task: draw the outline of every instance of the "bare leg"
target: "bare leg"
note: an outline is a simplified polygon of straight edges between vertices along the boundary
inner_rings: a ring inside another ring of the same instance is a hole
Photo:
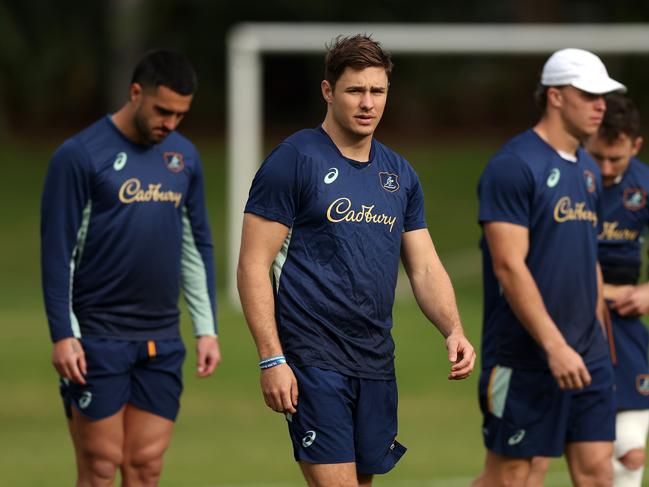
[[[543,487],[545,478],[550,462],[551,458],[547,457],[543,457],[537,456],[532,459],[530,472],[526,486],[527,487]]]
[[[122,486],[127,487],[155,487],[158,483],[161,473],[163,462],[163,456],[170,442],[174,423],[170,420],[137,408],[130,404],[126,405],[124,416],[124,461],[122,467]]]
[[[113,485],[117,470],[123,459],[122,451],[123,437],[123,409],[114,415],[100,420],[93,421],[84,416],[73,406],[72,411],[72,419],[68,421],[69,430],[74,444],[77,463],[77,487],[107,487]]]
[[[355,462],[334,464],[315,464],[299,461],[300,467],[309,487],[371,487],[373,475],[357,474],[356,470],[356,466]]]
[[[502,456],[487,449],[484,471],[472,482],[471,487],[526,487],[530,472],[531,462],[531,458],[513,458]]]
[[[613,442],[578,442],[570,443],[566,445],[565,453],[573,482],[575,487],[612,487],[613,483],[613,466],[612,468]]]

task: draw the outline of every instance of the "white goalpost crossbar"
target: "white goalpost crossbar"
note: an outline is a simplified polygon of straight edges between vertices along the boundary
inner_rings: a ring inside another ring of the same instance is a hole
[[[564,47],[576,47],[590,50],[599,54],[649,54],[649,24],[388,24],[282,23],[244,23],[236,26],[229,32],[227,43],[227,148],[228,168],[227,207],[228,221],[227,276],[228,296],[233,304],[238,303],[236,284],[236,270],[240,241],[243,212],[250,184],[263,157],[262,122],[263,105],[262,92],[264,54],[305,54],[324,53],[326,43],[336,36],[363,33],[371,34],[392,54],[426,55],[547,54]]]

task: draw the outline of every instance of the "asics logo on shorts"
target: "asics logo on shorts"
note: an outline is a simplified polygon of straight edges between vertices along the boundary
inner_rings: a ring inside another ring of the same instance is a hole
[[[92,400],[92,393],[89,391],[84,391],[82,395],[78,402],[78,405],[80,409],[86,409],[90,404]]]
[[[330,168],[328,173],[325,175],[324,179],[324,183],[326,184],[330,184],[334,182],[337,179],[338,175],[338,169],[334,167],[333,167],[331,168]]]
[[[306,434],[302,440],[302,446],[306,448],[307,448],[312,445],[315,440],[316,436],[316,432],[312,430],[306,432]]]
[[[523,439],[525,435],[526,431],[522,429],[520,430],[519,430],[513,435],[508,439],[508,444],[511,446],[515,445],[521,442]]]

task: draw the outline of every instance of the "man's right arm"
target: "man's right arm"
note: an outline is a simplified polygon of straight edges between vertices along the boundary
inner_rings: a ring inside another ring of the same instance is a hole
[[[52,363],[61,377],[80,383],[85,383],[86,366],[84,353],[78,338],[80,333],[72,307],[72,297],[74,270],[79,261],[83,245],[84,232],[80,231],[90,214],[90,205],[89,182],[90,177],[89,162],[86,152],[73,140],[69,140],[56,151],[50,162],[43,192],[41,208],[41,265],[43,290],[51,337],[53,342]]]
[[[550,370],[562,389],[580,389],[590,384],[591,377],[580,355],[568,345],[563,336],[550,316],[543,302],[542,297],[525,261],[529,247],[529,230],[523,226],[506,222],[490,221],[483,224],[485,237],[491,254],[494,272],[512,310],[524,327],[547,354]]]
[[[274,295],[269,275],[270,266],[279,252],[288,234],[288,227],[280,223],[266,219],[252,213],[246,213],[244,217],[241,246],[237,274],[238,290],[244,314],[258,351],[260,360],[283,355],[275,318],[275,308]],[[298,395],[297,382],[293,372],[286,363],[261,370],[261,386],[266,404],[275,411],[295,413]]]

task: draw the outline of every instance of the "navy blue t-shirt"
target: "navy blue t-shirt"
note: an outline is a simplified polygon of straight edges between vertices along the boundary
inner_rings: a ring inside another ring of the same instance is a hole
[[[575,162],[564,159],[531,129],[509,140],[490,160],[481,177],[478,189],[480,205],[479,220],[481,224],[492,221],[513,223],[529,229],[529,248],[526,263],[536,283],[548,312],[569,344],[589,363],[608,354],[602,330],[596,317],[597,285],[596,269],[599,198],[601,190],[601,180],[599,170],[589,155],[580,147]],[[535,369],[547,368],[547,358],[541,348],[518,320],[507,302],[493,271],[488,245],[483,237],[481,245],[483,251],[484,311],[482,346],[483,368],[497,365]]]
[[[394,379],[394,345],[391,335],[393,302],[399,262],[402,232],[425,228],[423,193],[417,175],[405,159],[377,141],[372,141],[369,163],[361,163],[345,158],[322,128],[301,130],[285,140],[268,156],[254,178],[245,211],[285,225],[291,230],[273,265],[276,300],[276,319],[283,350],[290,363],[300,366],[316,366],[352,376],[374,379]]]
[[[177,301],[182,284],[196,335],[207,335],[216,333],[213,251],[204,200],[203,177],[198,153],[192,143],[174,131],[157,145],[139,145],[126,138],[107,116],[66,141],[56,150],[49,164],[41,206],[42,285],[52,340],[86,336],[133,340],[179,338]]]
[[[614,284],[635,284],[640,274],[642,235],[649,224],[649,209],[647,205],[647,192],[649,188],[649,168],[637,159],[632,158],[619,183],[604,188],[602,195],[602,229],[598,237],[599,241],[599,258],[605,277],[605,281]]]

